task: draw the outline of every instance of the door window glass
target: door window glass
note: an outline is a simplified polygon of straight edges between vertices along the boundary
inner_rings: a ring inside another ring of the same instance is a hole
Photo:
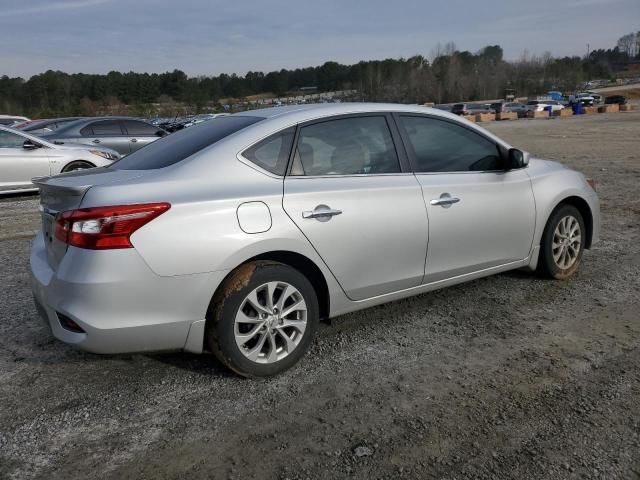
[[[127,133],[131,136],[155,136],[159,129],[151,125],[144,122],[132,120],[126,120],[123,122]]]
[[[417,172],[453,172],[502,170],[502,163],[497,145],[492,141],[473,131],[460,125],[450,122],[427,117],[409,116],[400,116],[401,123],[407,134],[410,145],[413,149]]]
[[[344,175],[394,173],[400,172],[399,162],[386,119],[380,115],[370,117],[357,117],[332,120],[303,127],[300,131],[292,175]]]
[[[248,160],[266,170],[277,175],[284,175],[285,173],[295,132],[295,128],[291,128],[273,135],[265,139],[241,153]]]
[[[80,131],[83,136],[119,136],[123,135],[119,121],[111,120],[104,121],[100,121],[94,122]]]
[[[0,130],[0,148],[22,148],[25,140],[24,138],[18,135],[8,131]]]

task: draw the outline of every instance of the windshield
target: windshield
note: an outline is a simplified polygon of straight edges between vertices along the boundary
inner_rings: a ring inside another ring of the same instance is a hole
[[[264,117],[244,116],[226,116],[210,120],[177,132],[156,141],[112,164],[109,168],[120,170],[149,170],[163,168],[178,163],[199,151],[238,131],[262,120]]]

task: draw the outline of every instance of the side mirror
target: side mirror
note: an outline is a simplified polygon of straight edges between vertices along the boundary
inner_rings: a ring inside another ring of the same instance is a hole
[[[34,150],[42,147],[42,145],[34,142],[32,140],[28,139],[26,140],[25,140],[23,144],[23,148],[26,150]]]
[[[156,136],[161,137],[163,137],[167,135],[167,134],[168,133],[163,130],[159,130],[156,132]]]
[[[527,166],[529,163],[530,154],[528,152],[520,150],[515,148],[511,148],[508,152],[507,159],[507,170],[523,168]]]

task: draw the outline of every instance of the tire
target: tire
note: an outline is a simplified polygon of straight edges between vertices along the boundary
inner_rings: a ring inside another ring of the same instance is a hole
[[[573,276],[578,269],[581,261],[585,245],[586,230],[583,217],[577,208],[568,204],[564,204],[557,207],[551,215],[545,227],[541,241],[540,256],[537,269],[542,275],[559,280],[564,280]]]
[[[247,377],[264,377],[278,374],[294,366],[306,352],[311,344],[319,323],[319,310],[317,296],[312,284],[303,274],[288,265],[271,261],[257,261],[242,265],[230,274],[215,294],[207,313],[205,343],[221,362],[239,375]]]
[[[61,171],[61,173],[65,173],[73,171],[81,170],[96,167],[88,161],[78,160],[77,161],[73,161],[66,165]]]

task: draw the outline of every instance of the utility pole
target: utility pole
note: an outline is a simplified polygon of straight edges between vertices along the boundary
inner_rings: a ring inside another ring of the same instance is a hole
[[[590,52],[590,45],[591,44],[587,43],[587,58],[589,58]]]

